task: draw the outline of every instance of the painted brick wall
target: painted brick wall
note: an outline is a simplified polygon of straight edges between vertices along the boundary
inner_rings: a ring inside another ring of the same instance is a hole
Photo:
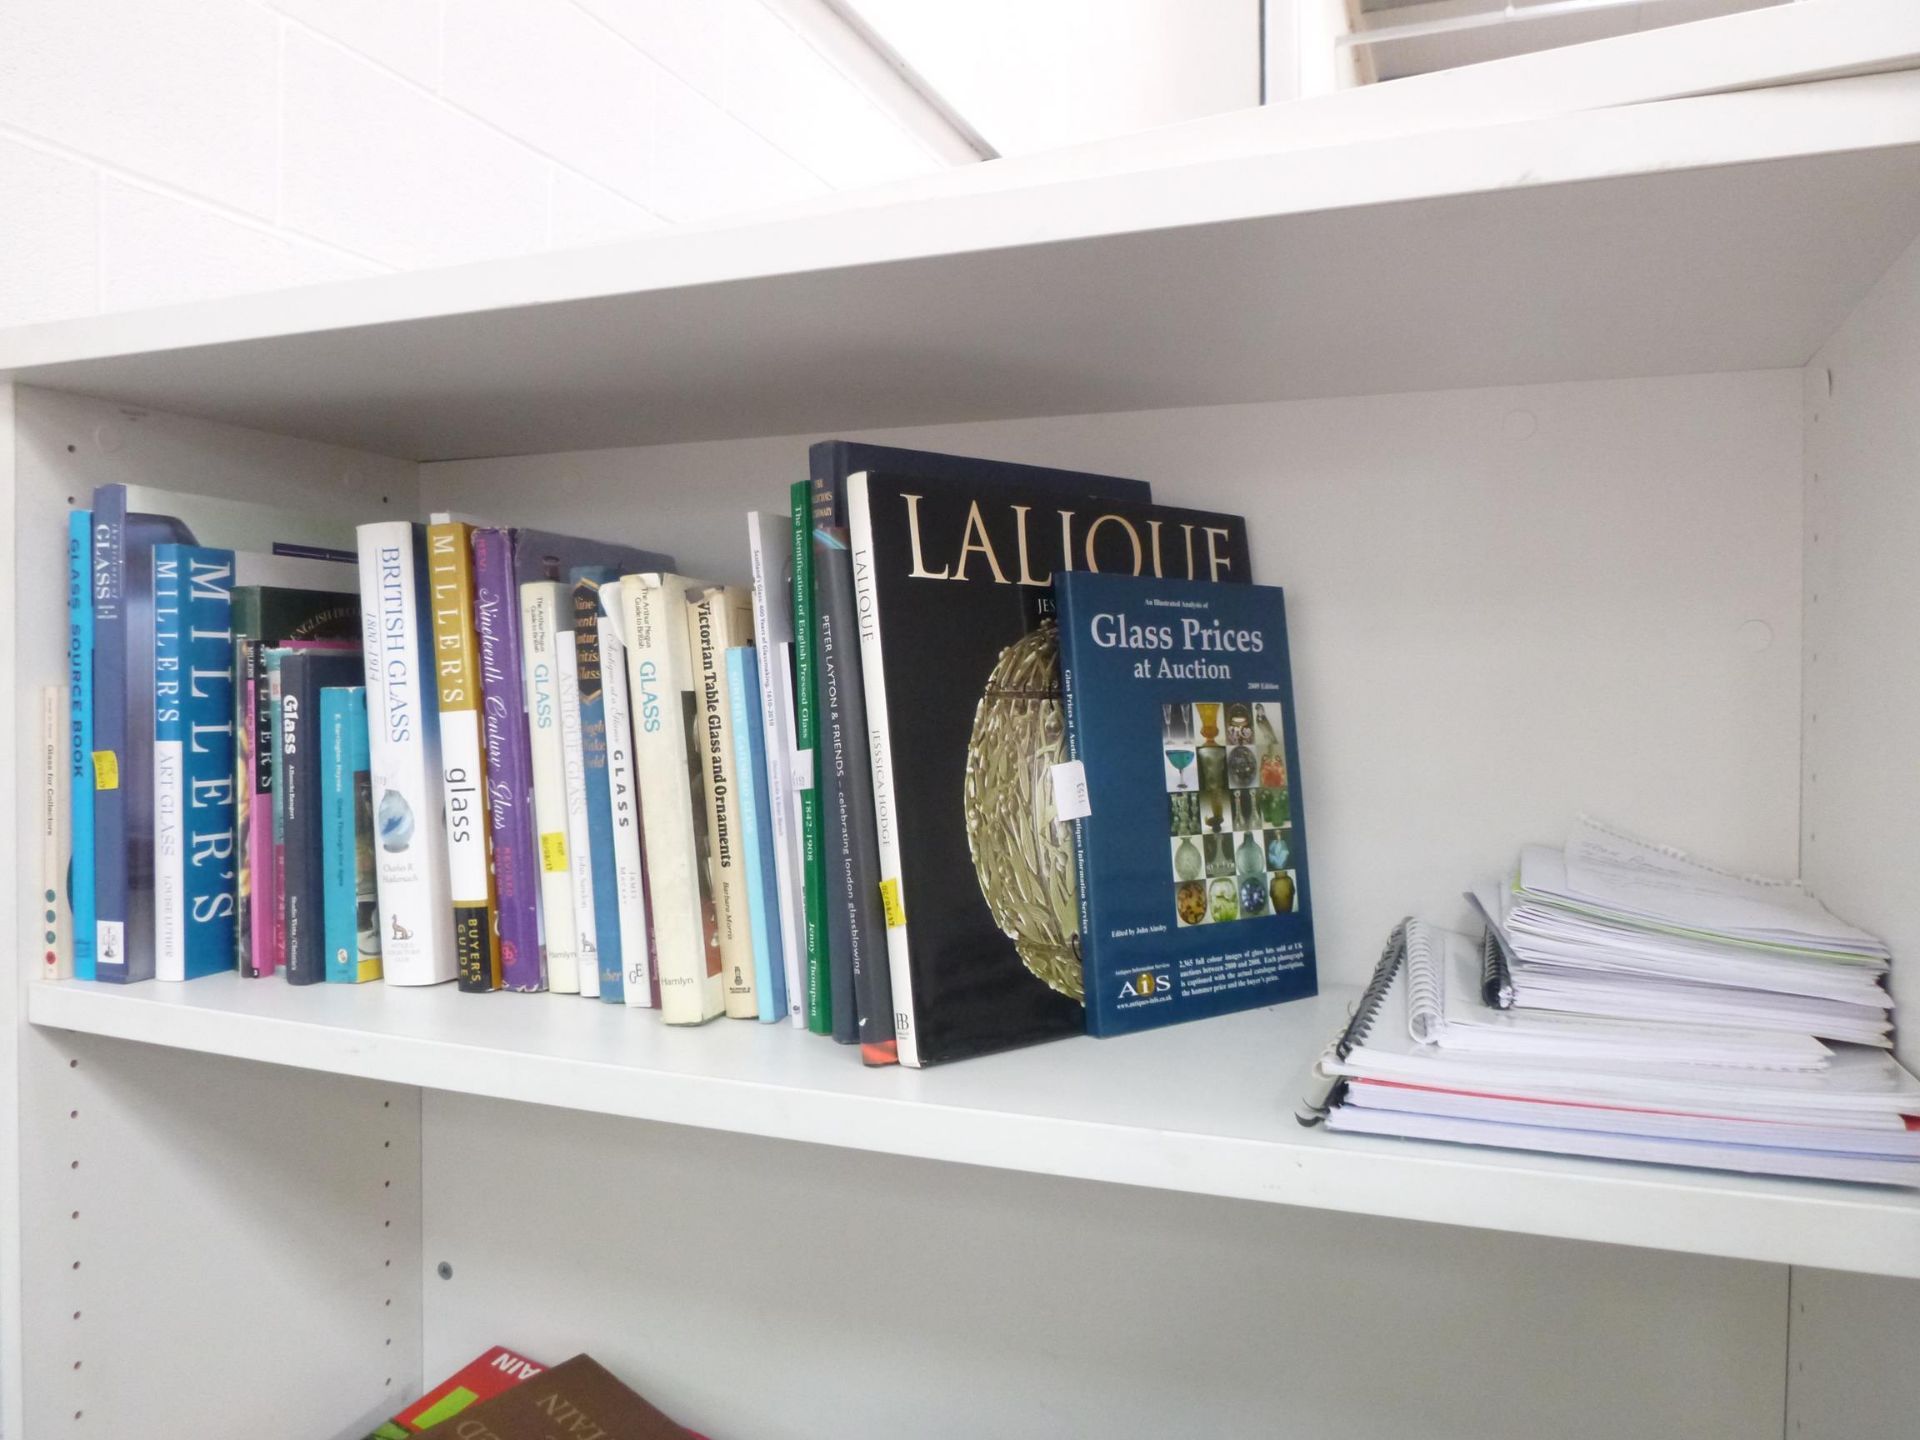
[[[833,59],[790,0],[8,0],[0,61],[0,326],[585,244],[941,168],[935,148]]]

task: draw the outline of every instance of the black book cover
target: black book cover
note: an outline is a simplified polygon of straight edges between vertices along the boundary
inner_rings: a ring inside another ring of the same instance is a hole
[[[833,1038],[838,1044],[858,1044],[861,1038],[856,973],[862,959],[856,953],[863,940],[877,943],[878,860],[871,818],[871,777],[868,786],[867,825],[859,825],[851,810],[847,778],[868,764],[864,737],[851,734],[845,722],[845,697],[858,685],[857,646],[852,629],[843,622],[852,610],[849,604],[836,615],[831,607],[836,596],[851,599],[851,577],[844,531],[818,526],[813,533],[815,676],[819,733],[815,767],[820,797],[821,845],[825,858],[825,896]],[[863,888],[869,876],[875,889],[870,897]]]
[[[284,879],[281,901],[286,939],[286,979],[294,985],[314,984],[326,979],[324,928],[324,860],[321,836],[324,767],[320,741],[320,690],[328,686],[354,686],[365,678],[359,650],[293,650],[280,660],[280,715],[283,773],[275,778],[282,788]]]
[[[809,466],[813,505],[813,607],[819,656],[814,673],[820,728],[816,783],[820,786],[821,844],[829,865],[827,925],[835,1039],[842,1043],[887,1043],[894,1039],[878,1013],[860,1009],[855,973],[854,935],[871,936],[877,953],[866,988],[869,1005],[878,1001],[874,982],[886,977],[883,918],[878,891],[861,878],[879,871],[874,832],[869,735],[865,724],[835,726],[836,708],[844,716],[846,700],[835,704],[829,688],[864,699],[850,554],[846,546],[846,481],[851,474],[880,470],[963,492],[977,484],[1019,485],[1044,494],[1102,496],[1147,501],[1151,492],[1147,482],[1119,477],[832,439],[809,447]],[[843,796],[840,775],[863,777],[865,798]],[[849,817],[863,818],[864,828],[848,831]],[[823,540],[823,530],[839,538]]]
[[[865,700],[857,669],[858,641],[852,629],[842,629],[837,618],[855,613],[851,568],[841,563],[820,564],[821,553],[843,558],[848,550],[846,531],[836,527],[815,531],[816,571],[822,578],[820,611],[822,689],[820,766],[827,774],[828,834],[835,843],[827,850],[829,890],[846,914],[850,1012],[857,1018],[854,1035],[866,1064],[883,1065],[897,1063],[893,1005],[880,893],[880,871]],[[836,1039],[840,1034],[841,965],[834,965]]]
[[[1051,766],[1067,758],[1049,583],[1056,568],[1236,583],[1252,579],[1245,521],[1233,516],[1120,500],[1068,497],[1022,485],[934,486],[921,479],[876,472],[853,479],[848,498],[864,655],[882,662],[866,679],[869,706],[884,693],[885,714],[873,716],[878,782],[883,872],[903,1062],[926,1065],[1057,1038],[1086,1028],[1073,936],[1077,929],[1071,827],[1052,817]]]

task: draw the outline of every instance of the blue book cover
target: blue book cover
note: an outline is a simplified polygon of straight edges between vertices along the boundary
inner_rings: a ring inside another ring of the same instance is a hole
[[[152,978],[154,962],[152,934],[152,832],[150,822],[141,836],[133,813],[135,793],[142,795],[141,811],[151,810],[150,744],[131,745],[129,663],[142,644],[152,653],[151,536],[143,547],[129,540],[125,486],[100,486],[95,494],[91,593],[94,625],[94,774],[95,975],[98,980],[122,983]],[[134,550],[144,557],[146,573],[142,587],[143,635],[132,636],[129,561]]]
[[[743,842],[744,867],[760,1020],[770,1024],[787,1016],[786,970],[778,914],[772,817],[768,802],[768,781],[757,653],[752,647],[740,646],[725,651],[735,753],[737,816]]]
[[[379,926],[374,871],[370,761],[365,687],[325,686],[320,693],[320,724],[323,786],[321,820],[325,978],[330,983],[358,983],[381,978]]]
[[[614,826],[608,764],[603,668],[609,657],[602,656],[598,624],[600,584],[619,579],[618,571],[606,566],[584,566],[569,570],[575,637],[582,754],[585,780],[596,949],[602,1002],[624,1004],[624,948],[621,935],[614,849]],[[610,663],[623,663],[622,657],[613,656]]]
[[[163,979],[191,979],[232,969],[235,951],[236,891],[231,606],[235,558],[231,551],[168,542],[154,549],[154,815],[156,974]]]
[[[1307,847],[1282,590],[1071,571],[1054,575],[1067,729],[1072,758],[1084,769],[1085,814],[1075,822],[1080,939],[1088,1030],[1106,1036],[1301,998],[1317,991]],[[1069,771],[1055,782],[1056,799],[1073,804]]]
[[[72,922],[72,966],[75,979],[95,979],[94,848],[93,692],[93,617],[91,595],[93,513],[89,510],[75,510],[69,513],[69,626],[68,673],[70,722],[70,862],[68,885]]]
[[[330,956],[326,942],[323,817],[328,789],[321,717],[322,693],[328,687],[350,687],[365,674],[359,650],[288,649],[280,659],[274,773],[276,829],[279,836],[281,929],[284,933],[284,977],[294,986],[325,982]]]

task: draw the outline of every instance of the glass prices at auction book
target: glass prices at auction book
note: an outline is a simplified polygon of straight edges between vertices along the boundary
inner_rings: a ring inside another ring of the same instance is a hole
[[[1317,990],[1307,847],[1283,594],[1279,589],[1074,572],[1054,576],[1070,751],[1085,770],[1089,814],[1074,822],[1084,985],[1089,1032],[1111,1035],[1311,996]]]

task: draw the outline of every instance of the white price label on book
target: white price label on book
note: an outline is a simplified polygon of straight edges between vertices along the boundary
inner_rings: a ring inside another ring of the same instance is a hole
[[[814,787],[814,749],[792,751],[792,775],[794,787],[798,791],[811,791]]]
[[[1050,768],[1057,818],[1062,821],[1085,818],[1091,814],[1086,778],[1082,762],[1076,760],[1056,764]]]

